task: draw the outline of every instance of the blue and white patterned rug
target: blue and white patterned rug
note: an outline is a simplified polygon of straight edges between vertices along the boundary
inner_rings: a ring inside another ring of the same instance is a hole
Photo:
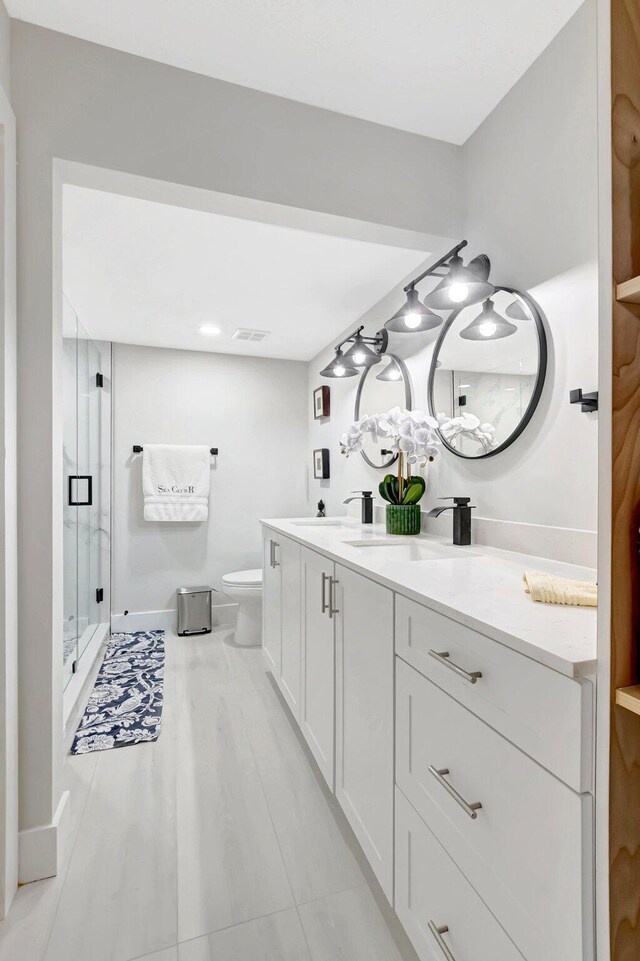
[[[71,749],[73,755],[121,747],[140,742],[157,740],[160,734],[163,699],[164,664],[164,630],[158,630],[112,635],[84,715],[76,733]]]

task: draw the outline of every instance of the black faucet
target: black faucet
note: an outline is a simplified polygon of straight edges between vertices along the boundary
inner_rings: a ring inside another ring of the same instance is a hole
[[[467,546],[471,544],[471,511],[475,506],[470,504],[471,497],[446,497],[439,499],[446,500],[453,500],[455,504],[435,508],[428,512],[427,516],[435,517],[439,516],[442,512],[449,509],[453,509],[453,544],[459,546]]]
[[[373,504],[372,491],[355,491],[354,494],[360,494],[361,498],[353,497],[348,498],[342,503],[347,504],[356,499],[362,499],[362,524],[373,524]]]

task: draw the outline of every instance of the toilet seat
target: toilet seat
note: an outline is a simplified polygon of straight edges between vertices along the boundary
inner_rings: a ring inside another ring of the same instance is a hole
[[[258,568],[244,571],[238,571],[229,573],[223,576],[222,580],[222,584],[230,587],[251,588],[262,587],[262,569]]]

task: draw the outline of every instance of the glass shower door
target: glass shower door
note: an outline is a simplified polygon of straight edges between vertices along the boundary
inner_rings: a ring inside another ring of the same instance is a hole
[[[78,556],[78,618],[79,622],[78,657],[81,657],[100,621],[100,611],[97,593],[100,589],[100,507],[101,502],[100,435],[100,396],[96,378],[100,370],[100,352],[78,321],[79,334],[78,347],[78,474],[91,479],[89,491],[85,489],[87,502],[77,508]]]
[[[63,681],[65,688],[71,677],[78,654],[78,620],[77,616],[78,572],[77,509],[70,504],[69,492],[72,476],[77,475],[77,354],[76,319],[65,302],[65,329],[68,334],[63,340],[63,510]]]
[[[63,643],[64,685],[68,683],[101,620],[102,561],[101,536],[109,534],[101,529],[102,480],[102,453],[100,379],[101,357],[99,349],[86,332],[70,304],[65,298],[63,353],[64,359],[64,601]]]

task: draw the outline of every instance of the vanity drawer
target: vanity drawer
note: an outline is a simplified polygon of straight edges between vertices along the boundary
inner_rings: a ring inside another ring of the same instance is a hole
[[[523,957],[448,855],[402,793],[396,788],[396,851],[395,874],[395,910],[422,961],[445,961],[446,957],[433,930],[446,926],[449,930],[440,934],[455,961],[523,961]]]
[[[589,680],[569,678],[483,635],[404,597],[396,595],[396,651],[402,658],[577,791],[592,790],[593,687]],[[483,675],[471,682],[474,671]],[[467,674],[459,673],[453,668],[460,668]],[[432,656],[447,653],[447,658]]]
[[[398,658],[396,676],[396,781],[400,788],[529,961],[589,961],[592,957],[592,796],[574,792],[428,680]]]

